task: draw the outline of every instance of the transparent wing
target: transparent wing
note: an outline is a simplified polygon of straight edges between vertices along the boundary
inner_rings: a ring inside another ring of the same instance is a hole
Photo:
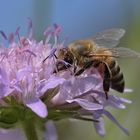
[[[88,57],[105,57],[103,56],[107,57],[122,58],[140,58],[140,52],[137,52],[128,48],[119,47],[116,47],[112,48],[100,48],[102,53],[92,53],[94,52],[88,53]],[[107,53],[110,52],[112,53]]]
[[[128,48],[118,47],[114,47],[116,48],[107,48],[103,51],[111,51],[112,53],[112,57],[121,58],[140,58],[140,52],[137,52]]]
[[[98,33],[93,37],[93,41],[95,42],[97,46],[101,47],[105,47],[109,48],[117,46],[119,44],[120,40],[123,36],[125,34],[125,30],[120,28],[111,28],[113,29],[108,29],[104,31]]]

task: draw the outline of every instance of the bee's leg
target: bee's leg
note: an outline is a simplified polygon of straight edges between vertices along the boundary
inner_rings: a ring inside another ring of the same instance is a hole
[[[94,61],[90,61],[86,63],[83,67],[84,68],[82,68],[76,72],[75,73],[74,75],[77,76],[81,74],[87,69],[91,67],[93,65]]]
[[[108,66],[105,62],[102,62],[103,65],[104,63],[104,68],[103,81],[103,88],[105,92],[106,98],[107,100],[108,98],[108,94],[110,86],[111,74],[111,72]]]
[[[73,68],[74,66],[73,70],[73,74],[75,74],[77,69],[77,65],[78,63],[76,59],[74,58]]]
[[[105,93],[106,99],[108,99],[108,94],[110,86],[110,81],[112,77],[112,75],[109,67],[107,63],[103,61],[98,61],[94,63],[94,67],[96,68],[100,68],[100,66],[103,66],[101,72],[102,70],[101,75],[103,72],[103,89]]]
[[[54,64],[54,72],[52,73],[58,73],[59,71],[57,64],[58,60],[58,58],[54,53],[52,57],[53,58]],[[48,56],[48,58],[49,58],[49,57]]]

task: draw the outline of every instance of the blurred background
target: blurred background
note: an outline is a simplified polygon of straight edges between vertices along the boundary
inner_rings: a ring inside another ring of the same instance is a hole
[[[22,1],[16,0],[8,1],[10,0],[4,0],[0,2],[0,29],[7,33],[15,31],[18,26],[21,26],[20,34],[26,34],[27,28],[27,18],[30,17],[33,21],[33,25],[35,37],[38,40],[43,39],[43,32],[46,27],[55,23],[56,23],[62,26],[62,30],[61,37],[62,41],[65,37],[69,37],[67,42],[69,42],[76,39],[89,37],[94,35],[95,33],[103,30],[108,28],[117,27],[123,28],[126,30],[126,34],[122,41],[120,45],[124,47],[128,47],[140,52],[140,0],[129,0],[125,1],[119,0],[109,0],[105,1],[99,0],[38,0],[26,0]],[[121,130],[105,118],[106,129],[107,135],[103,139],[106,140],[111,140],[115,138],[118,140],[131,140],[133,139],[138,140],[140,137],[140,108],[140,83],[139,85],[140,77],[140,60],[134,59],[124,59],[119,62],[126,79],[126,86],[135,90],[132,94],[123,95],[123,97],[127,97],[134,102],[130,105],[127,105],[126,110],[113,110],[112,114],[117,118],[122,125],[129,129],[130,133],[130,136],[127,136],[122,133]],[[56,123],[59,140],[91,140],[95,139],[97,140],[101,140],[102,138],[97,135],[93,127],[93,124],[89,122],[63,120]],[[3,40],[0,36],[0,42]]]

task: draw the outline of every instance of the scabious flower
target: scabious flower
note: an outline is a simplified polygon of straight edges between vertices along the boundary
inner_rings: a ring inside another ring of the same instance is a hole
[[[1,44],[0,47],[0,127],[5,129],[7,128],[20,127],[23,129],[28,140],[32,139],[36,140],[38,135],[37,130],[41,131],[47,129],[46,135],[47,139],[56,140],[57,138],[54,126],[53,127],[52,121],[68,118],[72,118],[77,119],[88,121],[92,121],[96,130],[99,135],[105,135],[105,132],[103,120],[103,116],[107,117],[121,129],[124,133],[128,134],[128,130],[121,126],[118,122],[108,110],[107,112],[107,108],[110,107],[118,109],[124,109],[125,107],[124,103],[132,103],[128,100],[117,96],[110,93],[108,99],[106,99],[102,86],[103,80],[98,72],[95,68],[91,68],[87,70],[82,74],[76,78],[71,72],[71,68],[66,70],[54,73],[54,71],[56,68],[56,63],[59,61],[65,64],[64,60],[58,60],[54,57],[56,51],[65,46],[64,46],[64,42],[60,43],[59,40],[59,34],[61,30],[60,26],[56,25],[56,24],[52,27],[47,28],[44,33],[46,40],[37,42],[32,36],[32,23],[30,19],[29,20],[28,36],[26,37],[18,35],[20,28],[17,28],[16,33],[11,33],[7,36],[3,31],[0,31],[1,36],[10,43],[9,44],[8,48]],[[18,39],[17,43],[15,40],[16,36]],[[45,137],[45,134],[41,138]]]

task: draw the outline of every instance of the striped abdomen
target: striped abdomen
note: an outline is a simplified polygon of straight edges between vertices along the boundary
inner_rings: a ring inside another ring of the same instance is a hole
[[[113,60],[109,66],[109,67],[111,71],[112,76],[111,83],[111,88],[119,92],[123,92],[124,91],[124,87],[125,85],[123,73],[122,73],[118,64],[117,61]]]

